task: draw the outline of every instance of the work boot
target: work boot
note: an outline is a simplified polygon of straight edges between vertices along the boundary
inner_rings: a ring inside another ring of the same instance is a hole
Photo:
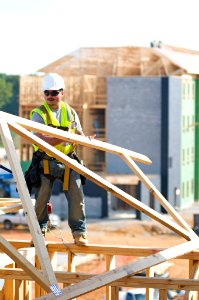
[[[74,236],[74,241],[77,246],[84,246],[88,244],[88,239],[87,241],[86,234],[84,233],[82,233],[76,236]]]
[[[41,228],[42,235],[45,240],[46,233],[47,231],[47,227],[42,227],[44,228]],[[30,245],[30,247],[34,247],[34,243],[33,240],[31,240]]]
[[[45,238],[47,231],[47,227],[43,227],[42,229],[41,227],[41,231],[44,238]]]

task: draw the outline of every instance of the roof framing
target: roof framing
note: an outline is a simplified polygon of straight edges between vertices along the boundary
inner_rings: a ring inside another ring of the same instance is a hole
[[[83,137],[65,132],[43,125],[7,114],[0,111],[0,130],[1,136],[17,186],[22,204],[25,211],[29,227],[41,265],[42,273],[39,273],[35,267],[29,265],[28,261],[8,242],[4,238],[0,237],[0,248],[12,258],[32,278],[48,292],[53,291],[45,296],[37,299],[71,299],[99,288],[110,283],[141,271],[148,268],[190,252],[198,248],[199,243],[199,239],[189,226],[161,195],[136,165],[133,159],[147,163],[152,162],[148,158],[140,154],[118,147],[99,141],[95,141],[91,140],[87,137]],[[130,205],[141,211],[186,239],[186,242],[140,259],[134,262],[107,272],[100,274],[69,287],[59,290],[55,276],[50,261],[32,203],[19,162],[10,131],[11,129],[31,143],[37,144],[42,150],[46,151],[68,166],[115,195]],[[33,134],[31,131],[36,131],[62,138],[67,141],[73,141],[87,147],[101,147],[101,150],[111,152],[120,156],[150,190],[152,189],[157,200],[161,202],[176,222],[171,221],[136,199],[124,192],[85,167],[79,164]],[[192,277],[196,276],[198,268],[194,267]]]

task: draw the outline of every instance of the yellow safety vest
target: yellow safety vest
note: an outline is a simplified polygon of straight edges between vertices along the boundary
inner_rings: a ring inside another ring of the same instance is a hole
[[[30,112],[30,119],[32,119],[32,117],[33,113],[37,113],[41,116],[43,120],[45,125],[51,126],[60,129],[70,132],[75,133],[76,129],[76,126],[74,114],[70,106],[61,101],[61,125],[59,122],[53,115],[53,114],[50,108],[47,103],[48,102],[44,102],[44,104],[38,107],[37,107]],[[61,143],[54,146],[57,149],[67,155],[73,151],[75,147],[75,144],[71,144],[63,145],[63,143]],[[33,145],[34,149],[34,151],[38,151],[39,147],[35,145]]]

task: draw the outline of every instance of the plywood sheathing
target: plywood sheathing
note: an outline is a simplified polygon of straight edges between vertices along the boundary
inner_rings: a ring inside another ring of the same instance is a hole
[[[132,75],[148,76],[152,75],[156,76],[171,75],[187,73],[196,75],[199,74],[198,67],[199,52],[165,45],[160,46],[162,47],[147,48],[149,47],[123,47],[107,48],[103,47],[95,48],[81,48],[68,55],[63,57],[49,65],[40,69],[39,72],[56,72],[64,76],[73,76],[94,75],[98,77],[103,76],[134,76]]]

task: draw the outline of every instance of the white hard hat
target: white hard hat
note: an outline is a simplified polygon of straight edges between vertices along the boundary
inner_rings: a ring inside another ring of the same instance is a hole
[[[52,73],[48,74],[48,75],[44,77],[43,82],[43,87],[42,85],[43,91],[48,90],[55,90],[64,89],[65,87],[64,80],[59,74],[55,73]]]

